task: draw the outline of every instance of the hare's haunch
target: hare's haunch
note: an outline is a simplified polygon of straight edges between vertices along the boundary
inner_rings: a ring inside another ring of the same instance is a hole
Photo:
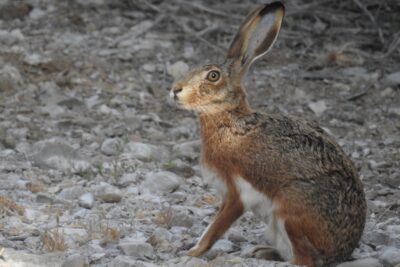
[[[188,255],[198,256],[205,252],[246,210],[251,210],[268,223],[270,234],[270,242],[278,253],[264,253],[267,258],[274,259],[280,258],[298,265],[315,266],[325,266],[348,259],[358,243],[364,228],[366,213],[366,204],[362,185],[354,165],[335,141],[317,125],[284,114],[265,114],[252,110],[247,102],[245,90],[242,85],[242,79],[252,62],[267,53],[274,43],[279,33],[284,15],[284,6],[277,1],[260,7],[251,13],[242,24],[229,49],[224,63],[207,65],[191,71],[183,78],[175,82],[170,94],[178,105],[183,108],[198,111],[201,127],[202,147],[201,161],[204,171],[204,178],[215,184],[224,196],[222,205],[213,221],[207,228],[195,246],[189,250]]]

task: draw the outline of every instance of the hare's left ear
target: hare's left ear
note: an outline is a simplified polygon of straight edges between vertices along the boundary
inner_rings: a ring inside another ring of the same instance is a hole
[[[284,15],[284,5],[280,2],[274,2],[262,6],[251,13],[248,16],[242,24],[229,49],[226,58],[228,66],[232,76],[238,76],[240,77],[245,74],[251,63],[268,52],[274,43],[279,33]]]

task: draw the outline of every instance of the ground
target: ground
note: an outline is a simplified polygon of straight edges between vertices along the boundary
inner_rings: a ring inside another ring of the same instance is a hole
[[[258,2],[225,1],[93,0],[57,1],[46,0],[14,1],[0,0],[0,266],[166,266],[290,266],[284,263],[275,263],[246,257],[253,246],[266,244],[263,234],[266,226],[247,212],[212,249],[201,258],[187,258],[184,252],[192,246],[215,214],[220,200],[219,196],[203,182],[198,165],[199,131],[196,114],[177,109],[168,99],[168,93],[175,76],[196,65],[223,60],[225,51],[244,17]],[[251,106],[265,112],[283,112],[316,121],[337,140],[358,166],[368,202],[367,224],[360,245],[352,255],[357,259],[366,258],[377,266],[399,266],[400,262],[400,25],[398,17],[400,6],[396,1],[304,1],[286,1],[286,15],[282,31],[273,50],[253,66],[245,82]]]

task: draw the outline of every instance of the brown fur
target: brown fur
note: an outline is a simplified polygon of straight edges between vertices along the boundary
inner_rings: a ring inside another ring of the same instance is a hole
[[[235,177],[242,177],[256,189],[266,195],[276,206],[273,218],[282,220],[293,249],[293,263],[312,267],[341,261],[348,258],[360,239],[365,222],[366,206],[363,188],[353,164],[335,141],[315,124],[282,114],[264,114],[253,111],[247,103],[245,91],[241,84],[241,75],[245,73],[253,60],[267,51],[273,43],[279,31],[283,14],[283,8],[281,4],[274,3],[257,9],[245,20],[228,53],[226,62],[222,65],[208,65],[190,72],[186,77],[175,83],[173,91],[178,103],[185,108],[198,111],[201,125],[202,150],[201,161],[203,165],[210,169],[216,170],[227,189],[221,208],[214,220],[197,244],[188,254],[192,256],[199,256],[215,242],[245,210],[235,183]],[[205,79],[210,70],[220,71],[220,79],[214,83]],[[255,41],[252,32],[265,33],[264,39]],[[272,21],[268,28],[264,29],[257,28],[260,22],[268,25],[268,21]],[[263,20],[265,16],[272,16],[271,20]],[[243,56],[251,55],[250,59]]]

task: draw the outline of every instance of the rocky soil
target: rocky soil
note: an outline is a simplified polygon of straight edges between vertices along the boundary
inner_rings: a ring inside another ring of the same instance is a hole
[[[216,213],[221,198],[202,181],[198,165],[199,131],[195,114],[175,108],[168,100],[168,91],[174,78],[191,66],[204,63],[209,59],[223,59],[223,53],[244,16],[256,3],[198,1],[94,0],[57,1],[46,0],[14,1],[0,0],[0,266],[64,266],[290,266],[285,263],[274,263],[248,257],[249,251],[257,245],[265,244],[264,233],[266,225],[247,213],[201,258],[186,258],[185,251],[191,247]],[[387,1],[379,8],[370,0],[365,14],[357,1],[342,1],[338,4],[327,5],[327,1],[291,1],[287,6],[287,14],[282,33],[273,51],[253,67],[247,80],[249,99],[253,106],[267,112],[285,112],[317,121],[338,140],[359,167],[368,202],[369,212],[364,235],[353,256],[360,261],[360,266],[400,266],[400,27],[394,16],[400,12],[399,3]],[[376,18],[375,25],[368,14]]]

